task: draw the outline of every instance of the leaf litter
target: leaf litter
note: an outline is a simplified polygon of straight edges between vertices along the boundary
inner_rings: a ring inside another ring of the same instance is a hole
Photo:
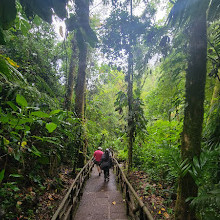
[[[144,203],[147,207],[151,213],[154,219],[161,220],[167,219],[172,220],[174,219],[174,209],[176,197],[176,195],[173,191],[173,186],[168,184],[162,183],[158,183],[158,181],[151,180],[145,172],[141,171],[135,171],[130,173],[128,177],[130,182],[139,196],[139,197]]]

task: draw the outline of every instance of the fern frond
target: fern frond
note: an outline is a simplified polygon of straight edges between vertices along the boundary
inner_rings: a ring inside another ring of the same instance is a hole
[[[210,21],[219,20],[220,18],[220,1],[218,0],[211,0],[209,6],[207,13],[208,17],[209,22]]]

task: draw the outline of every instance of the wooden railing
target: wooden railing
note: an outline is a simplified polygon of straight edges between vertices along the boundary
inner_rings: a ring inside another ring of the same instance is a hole
[[[90,159],[87,164],[83,167],[76,177],[74,181],[70,187],[67,193],[63,199],[57,210],[54,215],[53,214],[52,220],[72,220],[75,212],[78,206],[78,204],[82,195],[82,192],[85,181],[89,178],[90,173],[93,166],[93,164],[92,159]]]
[[[119,164],[115,158],[114,159],[113,157],[116,171],[116,180],[120,185],[121,190],[125,197],[126,207],[126,214],[132,218],[132,219],[139,220],[153,220],[153,218],[149,211],[142,201],[141,201],[139,197],[127,179]]]

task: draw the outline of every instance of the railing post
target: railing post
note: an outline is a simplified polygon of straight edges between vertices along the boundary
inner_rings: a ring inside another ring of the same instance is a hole
[[[139,207],[139,218],[140,220],[144,220],[144,216],[143,209],[142,207]]]
[[[119,168],[117,166],[116,170],[117,176],[117,183],[119,183],[119,177],[120,179],[119,175],[120,176],[119,172]]]
[[[126,183],[126,193],[125,197],[126,205],[126,214],[129,215],[129,206],[130,198],[128,186]]]
[[[72,207],[70,214],[70,219],[74,218],[73,217],[73,199],[74,191],[72,187],[70,195],[70,202],[71,200],[70,205],[71,203]]]

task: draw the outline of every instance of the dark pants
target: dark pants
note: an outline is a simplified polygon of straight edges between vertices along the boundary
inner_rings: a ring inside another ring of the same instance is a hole
[[[104,169],[104,179],[109,178],[109,169]]]

